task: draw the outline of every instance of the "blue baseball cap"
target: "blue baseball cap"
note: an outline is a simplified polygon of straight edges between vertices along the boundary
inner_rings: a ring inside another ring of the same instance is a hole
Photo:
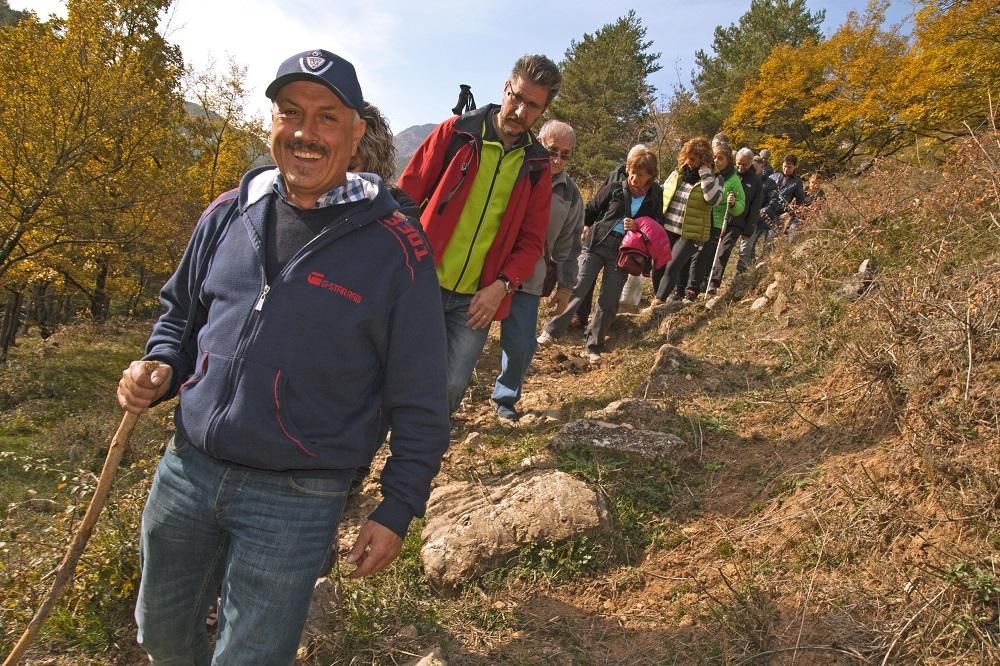
[[[325,50],[317,49],[294,55],[283,62],[278,69],[276,77],[268,86],[265,93],[269,99],[274,100],[280,89],[288,83],[301,80],[318,82],[326,86],[339,97],[344,104],[356,110],[360,110],[363,103],[363,96],[354,67],[351,63],[337,55]]]

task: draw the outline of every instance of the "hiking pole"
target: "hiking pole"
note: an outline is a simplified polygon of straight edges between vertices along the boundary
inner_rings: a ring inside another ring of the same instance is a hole
[[[728,201],[728,196],[723,221],[716,247],[710,272],[708,276],[708,282],[706,286],[706,290],[711,289],[711,282],[719,256],[724,235],[726,230],[727,224],[729,217],[729,213],[731,206]]]
[[[111,442],[94,494],[82,520],[62,561],[56,570],[56,574],[51,588],[22,635],[4,662],[2,666],[14,666],[18,663],[51,611],[72,575],[89,539],[110,492],[112,479],[126,449],[131,433],[139,418],[138,414],[126,412]],[[150,373],[159,365],[154,361],[146,361],[146,370]]]

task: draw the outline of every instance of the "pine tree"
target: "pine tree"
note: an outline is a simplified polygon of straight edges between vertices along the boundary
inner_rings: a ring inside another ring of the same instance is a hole
[[[652,41],[645,41],[646,29],[634,10],[614,22],[604,26],[593,34],[584,34],[581,41],[572,41],[560,66],[564,77],[560,94],[550,107],[551,116],[572,125],[577,135],[577,145],[574,158],[569,167],[571,175],[582,185],[600,183],[614,167],[622,161],[629,148],[645,136],[655,88],[648,81],[649,75],[659,70],[659,53],[649,52]]]

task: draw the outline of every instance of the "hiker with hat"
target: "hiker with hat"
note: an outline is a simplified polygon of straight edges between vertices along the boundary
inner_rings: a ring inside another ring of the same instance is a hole
[[[552,192],[549,154],[530,131],[559,92],[562,77],[557,65],[544,55],[526,55],[517,60],[505,82],[502,104],[488,104],[440,123],[418,147],[398,180],[398,186],[423,208],[421,223],[430,241],[439,278],[448,338],[447,370],[449,409],[457,411],[484,347],[491,324],[509,316],[513,295],[532,275],[544,249]]]
[[[354,578],[375,574],[396,559],[411,520],[422,513],[449,439],[444,369],[446,344],[439,289],[430,252],[414,221],[403,216],[380,179],[348,172],[348,165],[365,131],[362,91],[351,63],[328,51],[314,49],[284,61],[265,93],[272,102],[271,153],[277,165],[249,170],[236,190],[221,195],[202,215],[179,265],[160,294],[166,311],[155,324],[143,359],[159,362],[150,373],[137,361],[124,370],[117,396],[124,410],[135,413],[178,395],[174,436],[157,468],[141,523],[142,578],[137,603],[138,640],[155,664],[288,664],[293,661],[316,578],[326,570],[355,467],[369,462],[383,421],[391,427],[391,455],[381,476],[383,500],[362,527],[347,558]],[[205,614],[221,588],[217,634],[213,649],[204,625]]]

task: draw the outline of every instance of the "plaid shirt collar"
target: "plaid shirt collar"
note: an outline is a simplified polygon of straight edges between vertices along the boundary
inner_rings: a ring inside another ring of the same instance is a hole
[[[371,185],[356,173],[346,172],[346,182],[342,185],[336,187],[318,198],[315,208],[320,208],[347,203],[359,202],[369,198]],[[288,199],[283,177],[275,169],[275,176],[273,186],[274,191],[287,203],[294,206]]]

